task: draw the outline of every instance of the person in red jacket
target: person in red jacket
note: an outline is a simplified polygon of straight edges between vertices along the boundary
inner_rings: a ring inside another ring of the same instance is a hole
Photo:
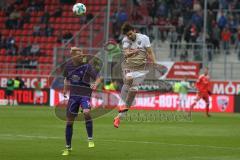
[[[205,67],[204,72],[204,74],[200,75],[196,83],[195,84],[196,90],[197,88],[197,93],[196,98],[194,102],[190,107],[190,112],[189,112],[191,116],[191,114],[192,110],[196,104],[200,99],[203,99],[206,103],[206,116],[209,117],[210,117],[209,110],[209,98],[211,94],[210,87],[210,81],[208,71],[208,67]]]

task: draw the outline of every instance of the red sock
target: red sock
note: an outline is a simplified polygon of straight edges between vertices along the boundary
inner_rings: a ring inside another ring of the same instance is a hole
[[[190,110],[192,110],[196,104],[196,102],[195,102],[190,106]]]
[[[209,104],[207,104],[206,107],[206,113],[208,116],[209,110]]]

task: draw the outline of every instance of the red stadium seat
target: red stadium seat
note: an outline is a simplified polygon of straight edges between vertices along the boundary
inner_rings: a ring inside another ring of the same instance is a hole
[[[73,9],[71,7],[73,6],[70,5],[64,5],[63,8],[64,11],[68,11]]]
[[[7,36],[9,35],[9,30],[5,29],[1,31],[2,35]]]
[[[6,49],[1,49],[0,51],[0,55],[7,55],[6,54]],[[2,57],[3,56],[1,56],[1,57]]]
[[[53,49],[53,45],[51,44],[47,44],[46,47],[46,49],[50,50]]]
[[[31,20],[32,23],[38,23],[40,21],[39,17],[32,17]]]
[[[69,13],[68,15],[68,11],[64,11],[62,14],[63,17],[68,17]]]
[[[62,22],[62,18],[58,18],[60,17],[56,18],[56,22],[55,20],[56,23],[61,23]]]
[[[56,18],[52,17],[49,19],[50,24],[51,23],[55,23],[56,22]]]
[[[30,30],[27,29],[23,30],[22,35],[26,35],[25,36],[29,35],[29,31]]]

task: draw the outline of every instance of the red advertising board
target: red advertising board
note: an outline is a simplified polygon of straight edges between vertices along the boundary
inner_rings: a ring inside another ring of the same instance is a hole
[[[136,95],[134,106],[133,104],[132,109],[151,110],[177,110],[179,105],[179,101],[178,96],[177,94],[161,94],[157,92],[143,92]],[[222,95],[212,95],[210,99],[210,112],[233,112],[234,110],[234,96]],[[105,93],[101,93],[100,97],[98,93],[93,93],[92,100],[91,104],[95,107],[100,106],[103,102],[103,98],[101,98],[104,94],[104,101],[105,105],[109,107],[114,107],[119,106],[122,104],[119,100],[119,93],[115,92],[107,92]],[[51,93],[51,98],[50,105],[53,106],[57,106],[60,101],[64,100],[64,99],[63,95],[59,92],[52,90]],[[202,100],[197,103],[197,104],[194,109],[194,111],[205,111],[206,103]],[[187,103],[185,109],[189,110],[190,106],[193,102],[195,98],[195,94],[189,94],[187,99]]]
[[[49,77],[38,77],[40,78],[36,77],[26,76],[21,76],[21,79],[24,81],[26,88],[35,88],[35,86],[36,82],[40,80],[41,84],[42,84],[42,88],[49,88]],[[4,88],[5,86],[6,88],[7,80],[10,78],[17,78],[15,77],[11,77],[3,76],[5,77],[0,77],[0,87]]]
[[[10,98],[16,101],[18,103],[16,104],[33,105],[34,103],[34,98],[36,95],[35,90],[31,89],[17,89],[19,90],[14,90],[13,96]],[[41,89],[43,97],[42,102],[41,104],[40,102],[40,98],[36,99],[36,104],[49,105],[49,97],[50,99],[49,93],[49,89],[43,89],[42,91]],[[0,88],[0,100],[5,100],[5,98],[6,100],[5,89]]]
[[[238,95],[240,92],[240,80],[239,82],[235,81],[236,82],[228,81],[214,81],[210,82],[213,84],[211,84],[212,88],[212,93],[216,94],[229,95]]]
[[[167,79],[181,79],[185,78],[192,79],[197,79],[199,75],[200,68],[200,64],[195,62],[175,62],[171,65],[169,65],[169,71],[166,76]]]

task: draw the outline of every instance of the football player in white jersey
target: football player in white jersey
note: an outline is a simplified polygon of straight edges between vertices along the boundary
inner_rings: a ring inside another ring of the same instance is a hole
[[[123,40],[122,41],[122,46],[124,57],[124,61],[122,62],[123,80],[124,83],[122,87],[121,92],[122,104],[119,104],[119,113],[114,119],[114,127],[118,128],[120,123],[121,118],[125,116],[127,111],[131,106],[134,100],[137,90],[137,86],[142,83],[145,78],[146,74],[150,71],[146,70],[146,64],[151,64],[154,66],[156,63],[155,56],[152,50],[150,41],[148,36],[140,33],[136,33],[136,32],[133,26],[127,23],[125,23],[122,27],[122,32],[124,36]]]

